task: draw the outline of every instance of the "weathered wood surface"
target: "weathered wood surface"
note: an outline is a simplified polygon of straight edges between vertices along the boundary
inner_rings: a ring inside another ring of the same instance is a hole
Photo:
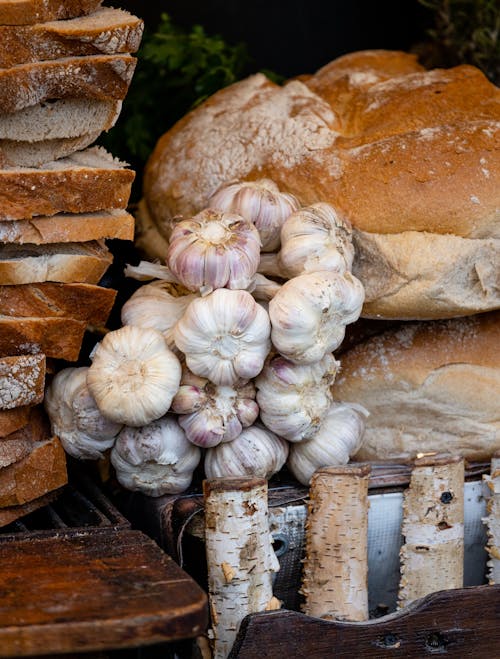
[[[386,659],[390,657],[404,657],[408,659],[420,659],[434,654],[445,655],[458,659],[486,657],[492,659],[500,656],[500,586],[478,586],[467,588],[433,593],[394,614],[362,623],[328,621],[285,610],[250,615],[245,618],[229,659],[275,659],[279,657],[292,657],[296,659],[345,659],[355,657]]]
[[[119,530],[108,527],[83,531],[66,530],[16,538],[12,536],[0,543],[0,657],[16,657],[127,648],[194,637],[206,629],[208,619],[206,594],[186,573],[149,538],[140,532],[128,529]]]

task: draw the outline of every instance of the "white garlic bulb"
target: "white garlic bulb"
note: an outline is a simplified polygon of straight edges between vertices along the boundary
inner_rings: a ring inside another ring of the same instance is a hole
[[[306,272],[325,271],[333,271],[341,273],[351,271],[354,255],[354,248],[352,242],[352,229],[350,223],[345,219],[341,218],[332,205],[325,203],[317,203],[300,209],[288,217],[281,230],[281,249],[278,257],[284,277],[291,278]]]
[[[313,474],[318,468],[347,464],[351,456],[355,455],[361,447],[365,428],[365,418],[369,412],[359,405],[340,402],[334,402],[317,432],[312,438],[307,441],[291,444],[287,464],[290,471],[301,484],[308,485]]]
[[[181,366],[179,360],[168,347],[164,337],[158,330],[128,325],[108,333],[96,346],[90,356],[92,361],[87,374],[87,383],[90,391],[103,415],[116,422],[131,426],[143,426],[160,417],[166,413],[179,386],[181,375]]]
[[[204,467],[206,478],[210,478],[237,476],[255,476],[269,479],[282,468],[286,461],[288,454],[289,446],[287,442],[267,429],[256,424],[244,430],[233,442],[220,444],[215,447],[207,449],[205,454]]]
[[[214,446],[222,442],[232,441],[242,432],[243,428],[251,425],[257,418],[259,411],[258,405],[255,401],[255,388],[252,382],[238,383],[232,386],[216,385],[206,379],[197,376],[184,369],[180,387],[172,402],[171,410],[179,415],[178,420],[180,425],[184,430],[189,441],[201,447],[206,448]]]
[[[199,291],[203,296],[216,288],[245,289],[249,285],[258,267],[260,256],[260,239],[258,231],[252,223],[236,213],[210,209],[206,209],[191,218],[179,221],[173,228],[167,253],[167,261],[169,269],[180,282],[191,291]]]
[[[106,450],[112,447],[118,434],[122,428],[122,424],[114,422],[103,416],[90,393],[86,382],[88,367],[70,367],[61,370],[55,375],[46,390],[44,398],[44,405],[50,421],[52,433],[59,438],[66,452],[73,457],[84,460],[96,460],[102,458]]]
[[[267,428],[291,442],[307,440],[315,434],[331,406],[333,399],[331,388],[340,365],[331,354],[327,354],[318,362],[309,365],[297,365],[280,356],[275,357],[268,362],[255,381],[261,421]]]
[[[117,479],[123,487],[155,497],[170,493],[180,493],[187,489],[192,481],[193,473],[199,462],[201,455],[200,449],[186,439],[184,432],[173,415],[168,414],[161,418],[139,428],[126,427],[121,431],[111,452],[111,462],[115,469]]]
[[[268,314],[254,299],[249,292],[241,290],[231,290],[223,288],[215,290],[207,296],[198,298],[192,301],[174,329],[174,338],[176,346],[185,356],[187,367],[195,374],[208,379],[217,385],[231,385],[241,380],[248,380],[254,377],[261,371],[270,348],[270,323]]]
[[[279,248],[281,227],[288,216],[299,208],[299,202],[293,195],[281,192],[275,182],[267,178],[254,181],[233,182],[219,188],[209,199],[208,206],[211,208],[234,212],[239,214],[254,224],[258,230],[262,246],[262,251],[273,251]]]
[[[140,327],[156,329],[163,334],[168,346],[172,350],[175,346],[172,331],[175,324],[184,313],[188,305],[197,295],[191,294],[179,294],[173,285],[165,281],[155,281],[139,287],[123,305],[121,311],[121,319],[122,325],[132,325]]]
[[[297,276],[284,283],[269,303],[269,312],[272,328],[271,339],[278,352],[294,363],[308,364],[321,360],[324,355],[336,349],[343,341],[346,325],[355,321],[360,315],[364,299],[364,289],[360,281],[348,272],[341,274],[333,272],[320,271]]]

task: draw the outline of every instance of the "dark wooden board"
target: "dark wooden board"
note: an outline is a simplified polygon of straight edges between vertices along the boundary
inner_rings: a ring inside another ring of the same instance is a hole
[[[242,623],[239,635],[230,655],[230,659],[275,659],[279,657],[292,657],[296,659],[344,659],[356,657],[385,659],[392,657],[419,659],[433,655],[448,655],[456,659],[464,659],[468,657],[494,659],[500,657],[500,585],[494,586],[480,586],[434,593],[396,613],[364,623],[352,623],[322,620],[296,612],[283,610],[247,616]]]
[[[84,652],[109,649],[120,649],[195,637],[205,630],[208,622],[206,594],[184,571],[149,538],[139,531],[127,529],[101,528],[87,531],[68,530],[20,538],[12,537],[0,543],[0,657],[37,656],[68,652]]]

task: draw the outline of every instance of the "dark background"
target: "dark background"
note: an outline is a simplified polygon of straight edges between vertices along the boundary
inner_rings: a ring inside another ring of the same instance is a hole
[[[186,0],[148,1],[144,0],[120,0],[119,6],[144,19],[147,29],[154,29],[162,12],[166,12],[177,25],[188,28],[195,24],[201,24],[208,34],[219,34],[229,43],[245,42],[257,68],[267,68],[286,77],[311,72],[338,56],[354,50],[378,48],[409,50],[416,43],[426,38],[425,32],[432,23],[432,14],[416,0]]]

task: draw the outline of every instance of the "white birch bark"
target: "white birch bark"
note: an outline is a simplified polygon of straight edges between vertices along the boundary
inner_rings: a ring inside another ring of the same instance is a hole
[[[360,621],[368,619],[367,556],[368,509],[368,484],[370,469],[368,465],[327,467],[316,470],[311,480],[305,538],[305,557],[301,592],[305,598],[303,609],[305,614],[326,619]]]
[[[487,516],[482,520],[486,527],[488,539],[486,550],[490,556],[487,562],[487,577],[490,585],[496,584],[500,584],[500,453],[497,453],[492,457],[491,464],[490,474],[482,477],[489,489],[490,496],[487,500]]]
[[[401,565],[401,575],[399,587],[398,605],[399,609],[432,592],[463,587],[464,527],[464,462],[462,456],[436,455],[420,458],[415,461],[411,476],[409,488],[405,491],[403,503],[403,518],[402,533],[404,540],[400,551]]]
[[[203,484],[205,507],[205,541],[207,560],[209,601],[211,618],[213,659],[223,659],[227,657],[234,643],[241,621],[247,614],[280,608],[280,603],[273,595],[272,589],[273,573],[279,571],[279,564],[272,547],[272,539],[269,529],[267,487],[267,479],[231,477],[205,480]]]

